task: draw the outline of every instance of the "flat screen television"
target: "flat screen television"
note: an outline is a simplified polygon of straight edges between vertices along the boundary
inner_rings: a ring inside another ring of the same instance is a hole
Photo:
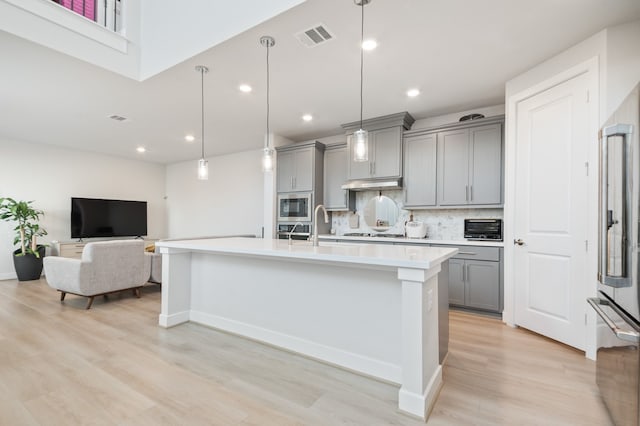
[[[80,198],[72,197],[71,202],[71,238],[112,237],[141,237],[147,235],[147,202],[104,199]]]

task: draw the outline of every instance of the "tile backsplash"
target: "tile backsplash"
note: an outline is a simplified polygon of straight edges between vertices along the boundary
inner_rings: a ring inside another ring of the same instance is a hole
[[[404,223],[409,220],[412,211],[414,221],[423,221],[427,227],[427,238],[441,240],[464,240],[464,218],[503,218],[503,208],[478,208],[415,210],[405,210],[403,204],[403,190],[391,190],[380,192],[395,201],[399,208],[399,217],[396,224],[386,232],[391,233],[404,233]],[[379,195],[379,191],[356,192],[356,213],[358,217],[359,228],[354,229],[349,226],[349,219],[353,212],[332,212],[331,220],[332,224],[332,230],[338,235],[351,232],[375,232],[366,225],[364,218],[364,207],[370,199]]]

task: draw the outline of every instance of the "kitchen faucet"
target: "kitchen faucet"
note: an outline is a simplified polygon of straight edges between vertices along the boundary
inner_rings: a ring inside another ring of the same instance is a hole
[[[292,243],[292,235],[294,232],[297,226],[300,225],[302,226],[303,224],[300,222],[296,222],[290,231],[288,235],[288,244],[291,245]]]
[[[314,219],[314,231],[312,237],[313,246],[317,246],[319,245],[318,238],[318,225],[317,216],[319,209],[322,209],[324,213],[324,219],[325,223],[328,223],[329,221],[327,212],[325,208],[322,204],[319,204],[316,208],[314,212],[313,221]]]

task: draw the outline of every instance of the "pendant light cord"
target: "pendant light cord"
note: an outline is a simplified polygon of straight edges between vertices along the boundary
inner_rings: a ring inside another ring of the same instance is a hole
[[[204,142],[205,138],[204,129],[204,77],[205,69],[203,68],[199,71],[201,71],[201,95],[202,93],[201,100],[201,117],[202,129],[201,133],[202,137],[201,146],[202,159],[204,159]]]
[[[266,47],[266,108],[266,129],[267,133],[266,137],[265,146],[268,150],[269,146],[269,142],[270,138],[269,134],[270,130],[269,124],[270,120],[270,105],[269,101],[270,95],[270,80],[269,53],[270,43],[267,42]]]
[[[361,53],[360,62],[360,129],[362,129],[363,115],[363,60],[364,50],[362,46],[364,39],[364,7],[365,1],[361,0],[361,44],[360,49]]]

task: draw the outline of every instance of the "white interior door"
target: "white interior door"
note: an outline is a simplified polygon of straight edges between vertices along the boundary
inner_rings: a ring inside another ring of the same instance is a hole
[[[581,74],[517,103],[516,108],[516,160],[514,237],[514,262],[515,324],[583,350],[586,342],[586,324],[587,242],[588,141],[593,139],[589,137],[588,74]]]

